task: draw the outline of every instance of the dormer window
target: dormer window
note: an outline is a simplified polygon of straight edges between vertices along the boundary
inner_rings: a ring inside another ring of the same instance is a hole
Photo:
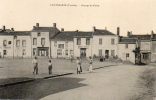
[[[41,36],[41,33],[39,32],[36,34],[39,36]]]

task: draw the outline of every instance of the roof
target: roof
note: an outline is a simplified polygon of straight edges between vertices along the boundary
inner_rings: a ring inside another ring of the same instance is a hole
[[[94,35],[116,35],[111,32],[107,30],[97,29],[95,29]]]
[[[61,40],[72,41],[76,33],[75,31],[63,31],[65,32],[60,32],[51,39],[57,40]]]
[[[52,38],[56,35],[56,34],[60,32],[57,28],[53,27],[38,27],[34,26],[32,30],[32,32],[49,32],[50,34],[49,33],[51,39]]]
[[[92,37],[93,32],[89,32],[80,31],[76,32],[76,33],[74,37]]]
[[[14,36],[12,35],[23,36],[29,36],[30,35],[30,31],[9,31],[11,32],[4,31],[0,31],[0,35],[5,35],[3,36],[8,35]]]
[[[140,34],[138,35],[131,35],[128,37],[133,38],[137,38],[143,40],[150,40],[151,39],[151,35],[149,34],[144,34],[146,35],[142,34],[144,35]]]
[[[133,38],[125,37],[120,37],[119,42],[119,44],[135,44],[137,42],[137,38]]]
[[[79,37],[87,37],[91,38],[92,36],[92,32],[88,32],[78,31],[62,31],[64,32],[60,32],[51,39],[58,40],[64,41],[63,40],[67,41],[71,41],[74,39],[72,38]]]

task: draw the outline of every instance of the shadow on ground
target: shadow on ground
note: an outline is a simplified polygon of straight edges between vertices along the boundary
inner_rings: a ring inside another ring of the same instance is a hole
[[[49,95],[63,91],[64,91],[72,89],[77,88],[84,86],[86,86],[86,84],[79,83],[79,82],[85,80],[82,78],[78,78],[62,77],[58,77],[60,78],[46,79],[39,79],[31,82],[20,84],[10,86],[2,87],[0,89],[0,98],[3,99],[34,99],[32,100],[36,99],[37,100]]]

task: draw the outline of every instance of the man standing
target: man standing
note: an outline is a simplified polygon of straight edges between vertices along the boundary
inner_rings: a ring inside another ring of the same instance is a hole
[[[89,72],[92,72],[93,70],[93,65],[92,67],[93,61],[91,56],[90,58],[90,60],[89,65],[90,63],[89,68]]]
[[[38,64],[37,57],[35,56],[32,62],[34,66],[34,69],[33,74],[36,74],[37,76],[38,72]]]

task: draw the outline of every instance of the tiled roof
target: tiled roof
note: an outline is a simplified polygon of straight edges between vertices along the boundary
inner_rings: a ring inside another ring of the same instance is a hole
[[[61,41],[65,40],[68,41],[72,41],[74,37],[92,37],[92,32],[88,32],[76,31],[62,31],[64,32],[59,32],[57,35],[52,38],[52,39],[57,40],[63,40]]]
[[[111,32],[107,30],[95,29],[94,35],[116,35]]]
[[[72,41],[74,36],[75,36],[76,32],[74,31],[63,31],[65,32],[60,32],[51,39],[57,40],[61,40],[64,41],[62,40],[68,41]]]
[[[38,27],[34,26],[32,32],[49,32],[50,34],[49,33],[50,37],[51,38],[52,38],[60,31],[56,28],[52,27]]]
[[[74,37],[92,37],[93,32],[87,32],[80,31],[76,32],[76,33]]]
[[[125,37],[120,37],[119,40],[119,44],[135,44],[137,40],[137,38],[133,38]]]
[[[137,38],[143,40],[150,40],[151,39],[151,35],[149,34],[147,34],[143,35],[145,34],[141,35],[143,34],[137,35],[133,35],[133,34],[128,37],[133,38]]]
[[[0,31],[0,35],[5,35],[3,36],[7,35],[11,35],[12,37],[12,35],[23,36],[29,36],[30,35],[30,31],[12,31],[8,32],[4,31]]]

